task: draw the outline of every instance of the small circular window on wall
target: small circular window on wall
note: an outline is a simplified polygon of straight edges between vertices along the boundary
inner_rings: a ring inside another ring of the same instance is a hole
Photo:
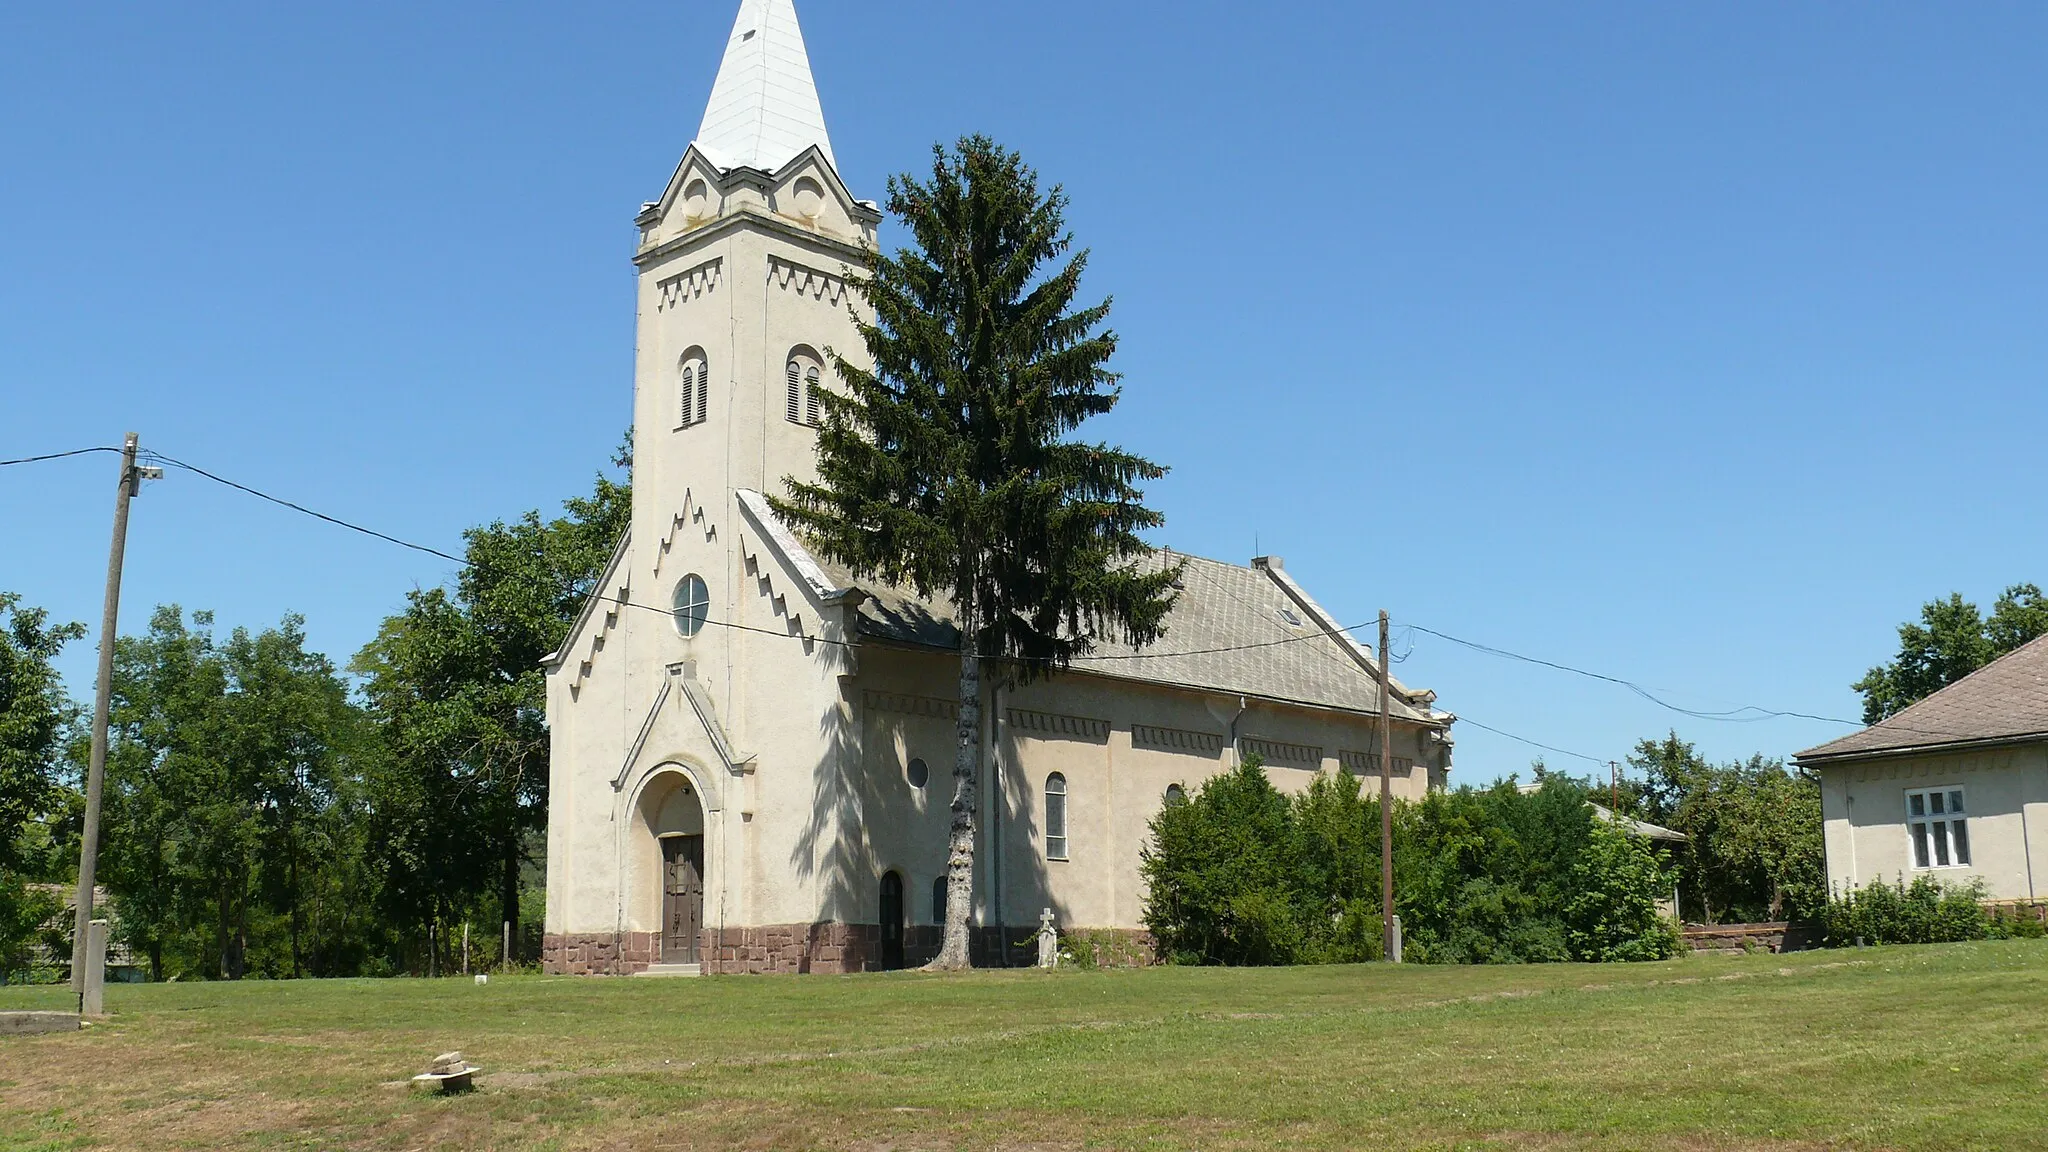
[[[701,631],[707,621],[709,604],[708,589],[702,577],[692,572],[681,579],[675,587],[672,604],[674,623],[680,635],[686,638],[694,637]]]
[[[912,787],[922,789],[927,785],[929,778],[929,769],[926,761],[921,758],[912,758],[906,766],[906,776],[909,783]]]

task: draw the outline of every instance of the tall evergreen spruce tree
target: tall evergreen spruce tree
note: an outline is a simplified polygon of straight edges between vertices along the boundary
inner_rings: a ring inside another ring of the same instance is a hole
[[[933,969],[967,967],[980,751],[982,662],[992,658],[1018,682],[1064,667],[1105,634],[1143,645],[1162,635],[1178,569],[1139,569],[1151,549],[1138,535],[1164,518],[1144,505],[1139,483],[1163,477],[1164,467],[1118,448],[1067,439],[1087,418],[1110,411],[1118,399],[1117,376],[1106,367],[1117,338],[1102,326],[1111,305],[1073,306],[1088,253],[1071,254],[1061,188],[1041,192],[1034,170],[984,136],[963,137],[952,153],[935,146],[931,178],[891,177],[889,208],[911,231],[915,245],[890,256],[876,252],[859,286],[877,314],[860,328],[873,372],[830,353],[847,394],[825,393],[816,485],[787,480],[789,498],[773,506],[807,533],[816,547],[860,574],[951,598],[960,635],[959,709],[943,944]]]

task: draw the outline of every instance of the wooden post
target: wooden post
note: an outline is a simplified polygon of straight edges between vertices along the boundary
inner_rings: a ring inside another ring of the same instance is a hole
[[[1378,651],[1380,710],[1379,737],[1381,759],[1380,800],[1382,843],[1381,847],[1383,926],[1383,952],[1388,961],[1399,962],[1399,944],[1395,925],[1391,806],[1391,710],[1389,660],[1389,620],[1387,612],[1382,610],[1379,615],[1379,646]]]
[[[509,972],[513,963],[512,950],[512,924],[510,920],[503,920],[502,925],[503,931],[501,949],[501,969]]]
[[[94,710],[81,841],[72,962],[72,989],[82,997],[85,992],[89,945],[89,926],[93,918],[99,824],[107,749],[111,688],[119,603],[130,502],[139,485],[140,475],[136,466],[139,436],[132,432],[125,435],[104,597]]]
[[[463,926],[463,953],[462,972],[466,977],[470,972],[470,925],[466,919]]]

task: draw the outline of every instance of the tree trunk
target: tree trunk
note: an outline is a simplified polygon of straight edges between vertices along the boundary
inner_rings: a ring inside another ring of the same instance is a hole
[[[520,925],[519,914],[520,899],[519,884],[520,860],[520,836],[516,821],[508,833],[504,852],[501,900],[503,922],[510,925],[510,944],[508,953],[501,957],[501,962],[509,968],[518,954]]]
[[[962,970],[971,966],[967,924],[973,907],[973,871],[976,830],[981,716],[979,637],[968,612],[961,613],[961,665],[959,685],[959,708],[948,865],[946,918],[940,952],[927,966],[928,970]]]
[[[289,876],[288,881],[290,889],[289,904],[290,940],[292,963],[292,976],[295,980],[301,977],[301,921],[298,845],[293,824],[288,818],[286,822],[286,832],[289,860]]]
[[[216,937],[219,968],[218,973],[220,980],[232,979],[230,967],[230,941],[231,925],[230,900],[226,881],[223,879],[220,886],[217,913]]]

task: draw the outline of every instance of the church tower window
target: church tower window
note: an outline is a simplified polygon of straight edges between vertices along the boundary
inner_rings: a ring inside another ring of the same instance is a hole
[[[1051,860],[1066,860],[1068,856],[1067,813],[1067,783],[1063,774],[1056,772],[1047,777],[1045,787],[1045,835],[1046,857]]]
[[[709,383],[708,362],[702,349],[694,348],[684,354],[681,363],[677,394],[677,429],[702,422],[708,418],[708,387]]]
[[[699,574],[691,573],[682,578],[676,586],[672,601],[673,617],[678,633],[686,638],[694,637],[702,630],[708,618],[709,598],[706,583]]]
[[[791,351],[786,367],[786,417],[789,422],[815,427],[819,425],[821,417],[821,402],[819,396],[822,374],[822,363],[816,353],[807,347],[800,347]]]

